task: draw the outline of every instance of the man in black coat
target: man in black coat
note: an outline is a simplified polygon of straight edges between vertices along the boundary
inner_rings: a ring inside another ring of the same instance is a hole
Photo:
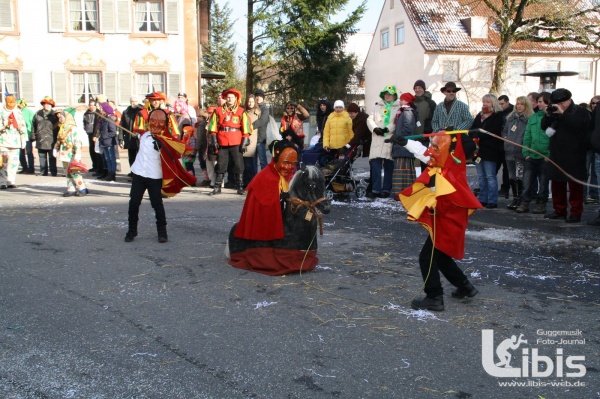
[[[128,158],[129,166],[131,167],[135,161],[139,146],[139,138],[133,135],[133,127],[136,116],[143,107],[138,104],[137,98],[133,97],[130,100],[130,105],[122,114],[119,132],[119,142],[122,143],[123,147],[128,150]],[[129,176],[131,176],[130,172]]]
[[[567,173],[577,179],[585,181],[587,177],[586,164],[586,156],[587,144],[586,135],[590,121],[589,111],[573,103],[571,99],[572,95],[570,91],[560,87],[551,93],[551,104],[546,111],[546,116],[542,119],[541,128],[546,129],[546,133],[550,139],[549,147],[550,153],[550,159],[558,165]],[[552,219],[564,220],[568,223],[580,223],[583,210],[583,185],[572,180],[562,171],[551,164],[548,167],[548,177],[551,181],[551,188],[554,211],[546,215],[545,218]],[[571,208],[569,213],[568,207],[570,203]],[[567,185],[568,187],[568,202],[567,199]]]
[[[90,158],[92,162],[92,168],[88,171],[98,173],[102,172],[104,168],[101,154],[95,152],[95,143],[93,139],[94,138],[97,125],[100,119],[97,115],[97,104],[95,100],[90,100],[88,104],[88,108],[83,116],[83,123],[84,129],[88,137],[88,147]]]

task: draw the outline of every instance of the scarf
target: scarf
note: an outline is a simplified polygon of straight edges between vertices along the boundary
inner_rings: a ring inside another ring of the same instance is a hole
[[[384,106],[385,108],[382,113],[383,115],[383,127],[387,127],[390,123],[391,111],[394,102],[389,102],[383,101]]]

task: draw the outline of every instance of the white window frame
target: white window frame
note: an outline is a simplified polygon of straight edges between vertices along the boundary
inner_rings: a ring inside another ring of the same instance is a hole
[[[167,73],[159,71],[135,71],[135,81],[137,96],[144,96],[149,93],[154,92],[160,92],[167,93],[167,86],[166,88],[167,81]],[[160,77],[159,81],[157,84],[157,77]]]
[[[386,29],[381,30],[380,34],[381,48],[382,49],[390,48],[389,47],[389,29],[386,28]]]
[[[527,64],[526,60],[511,60],[509,64],[510,68],[509,69],[509,80],[513,82],[525,82],[525,76],[521,75],[527,72]],[[522,64],[522,68],[517,68],[515,67],[520,64]]]
[[[395,26],[395,45],[404,44],[405,40],[405,36],[406,32],[404,23],[402,23]]]
[[[142,34],[159,34],[165,32],[165,5],[162,0],[139,0],[134,3],[134,32]],[[153,21],[153,14],[159,12],[158,21]],[[153,10],[151,5],[159,5],[160,10]],[[146,29],[141,29],[140,23],[146,25]],[[144,15],[143,19],[140,18],[140,12]],[[155,26],[158,22],[159,26],[154,30]]]
[[[71,71],[71,104],[89,104],[89,101],[96,98],[98,94],[103,93],[102,87],[103,79],[102,72],[98,71]],[[83,90],[77,86],[79,85],[83,85]],[[84,82],[79,82],[81,77]]]
[[[589,82],[592,81],[592,62],[590,61],[579,61],[578,68],[578,80],[581,81],[585,81]]]
[[[81,33],[88,33],[92,32],[95,33],[99,32],[99,0],[68,0],[68,26],[70,32]],[[96,18],[93,22],[96,28],[88,28],[90,17],[91,16]],[[72,10],[72,3],[79,3],[81,8],[76,11]],[[86,6],[90,3],[94,3],[96,9],[92,10],[86,9]],[[80,29],[75,28],[75,24],[80,24]]]
[[[0,83],[1,87],[0,98],[0,102],[4,103],[5,91],[8,91],[9,94],[14,94],[15,98],[20,98],[19,81],[19,71],[6,69],[7,70],[0,70]],[[9,79],[10,76],[14,76],[14,79]]]
[[[480,82],[491,82],[493,77],[493,60],[478,60],[476,68],[477,73],[476,80]]]
[[[447,82],[451,81],[454,82],[459,81],[460,73],[460,61],[457,59],[445,59],[442,64],[443,68],[442,77],[442,81]]]

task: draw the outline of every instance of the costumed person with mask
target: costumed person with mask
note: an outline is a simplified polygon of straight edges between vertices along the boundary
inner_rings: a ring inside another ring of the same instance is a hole
[[[428,165],[412,186],[405,189],[399,195],[399,199],[407,211],[408,220],[420,223],[429,233],[419,255],[419,263],[424,283],[425,298],[412,300],[412,309],[421,310],[444,311],[443,289],[440,279],[440,271],[451,284],[458,288],[451,293],[454,298],[474,297],[478,292],[454,261],[464,257],[465,233],[468,223],[468,217],[477,209],[483,208],[471,191],[466,178],[466,159],[470,157],[475,149],[474,141],[466,134],[433,136],[430,147],[425,147],[420,142],[399,137],[394,142],[412,152],[419,159]]]
[[[284,232],[284,213],[285,202],[288,197],[289,185],[298,164],[298,153],[296,147],[288,140],[271,142],[272,161],[256,175],[247,188],[247,195],[239,222],[233,227],[229,237],[228,248],[230,255],[229,264],[240,269],[249,270],[269,275],[281,275],[301,271],[308,271],[314,269],[318,261],[316,257],[316,241],[311,241],[313,233],[310,229],[298,228],[294,230],[295,237],[285,244],[275,246],[273,241],[286,238]],[[297,249],[299,245],[303,245],[304,241],[311,242],[310,251],[305,248]],[[302,218],[303,222],[311,226],[311,220]]]
[[[241,92],[235,89],[228,89],[221,94],[221,98],[225,100],[224,104],[216,108],[208,124],[208,129],[210,136],[209,144],[218,150],[216,168],[215,166],[216,178],[213,191],[208,195],[216,195],[221,194],[221,188],[228,165],[229,159],[232,158],[234,165],[233,169],[238,195],[245,195],[242,176],[244,169],[243,154],[247,149],[250,144],[250,134],[252,134],[252,128],[250,120],[243,107],[240,106],[241,98]]]
[[[148,129],[149,113],[156,109],[161,109],[167,113],[168,117],[168,125],[169,133],[174,137],[181,138],[181,132],[179,131],[178,124],[173,114],[166,108],[166,94],[159,92],[151,92],[144,97],[148,100],[144,107],[138,113],[134,121],[133,128],[133,132],[140,135],[149,130]]]
[[[196,185],[196,178],[186,171],[180,161],[181,155],[191,154],[195,149],[187,146],[177,138],[171,135],[168,125],[168,113],[161,109],[156,109],[150,112],[148,120],[149,131],[141,135],[139,149],[134,163],[131,168],[132,178],[128,216],[129,227],[125,237],[125,242],[132,242],[138,233],[139,208],[145,191],[148,190],[151,205],[155,211],[158,241],[163,244],[168,241],[166,215],[162,198],[163,194],[171,197],[180,192],[183,187]]]
[[[5,103],[4,107],[0,109],[0,165],[0,189],[10,189],[17,188],[16,183],[16,175],[18,170],[20,150],[25,148],[27,141],[27,128],[21,110],[16,106],[17,102],[15,95],[7,95],[5,98]]]
[[[62,195],[66,197],[76,196],[81,197],[87,195],[89,192],[77,165],[81,160],[82,153],[81,149],[82,143],[75,121],[72,114],[62,110],[58,110],[54,112],[58,119],[59,130],[57,137],[57,141],[54,147],[54,155],[62,164],[65,171],[67,182],[67,191]]]

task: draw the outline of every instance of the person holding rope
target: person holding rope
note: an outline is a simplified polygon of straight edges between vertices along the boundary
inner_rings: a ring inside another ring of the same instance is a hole
[[[547,108],[546,113],[541,122],[541,128],[545,130],[547,135],[550,139],[549,147],[550,153],[550,160],[557,164],[563,170],[559,170],[554,164],[549,165],[548,177],[551,182],[552,200],[554,211],[543,216],[547,219],[556,220],[563,220],[568,223],[580,223],[583,210],[583,185],[569,177],[565,173],[581,181],[587,181],[586,160],[587,141],[586,134],[590,121],[590,116],[586,109],[574,104],[571,98],[573,94],[568,90],[560,87],[551,93],[551,105]],[[567,186],[568,188],[568,203],[567,200]],[[569,213],[568,204],[571,208]]]
[[[148,120],[149,130],[141,136],[138,154],[134,163],[131,168],[132,176],[128,217],[129,227],[125,237],[125,242],[132,242],[137,235],[139,208],[144,194],[147,189],[151,204],[155,212],[159,243],[164,243],[168,241],[166,215],[162,198],[163,193],[169,196],[173,196],[181,191],[184,186],[195,186],[196,178],[185,171],[179,160],[180,155],[191,153],[194,149],[185,145],[178,138],[171,136],[168,126],[168,113],[161,109],[156,109],[150,112]]]
[[[469,281],[466,275],[457,265],[454,259],[464,258],[465,234],[468,223],[468,217],[477,209],[482,209],[481,204],[471,191],[466,178],[466,159],[471,157],[475,149],[474,141],[466,134],[449,135],[447,131],[432,135],[431,146],[425,147],[420,141],[408,140],[401,135],[388,140],[405,148],[414,154],[416,158],[427,164],[427,167],[414,183],[399,194],[399,199],[407,211],[408,220],[420,223],[429,233],[419,255],[419,263],[424,283],[425,298],[411,301],[411,307],[416,310],[444,311],[443,289],[440,279],[440,271],[451,284],[458,288],[450,294],[455,298],[474,297],[479,292]]]

